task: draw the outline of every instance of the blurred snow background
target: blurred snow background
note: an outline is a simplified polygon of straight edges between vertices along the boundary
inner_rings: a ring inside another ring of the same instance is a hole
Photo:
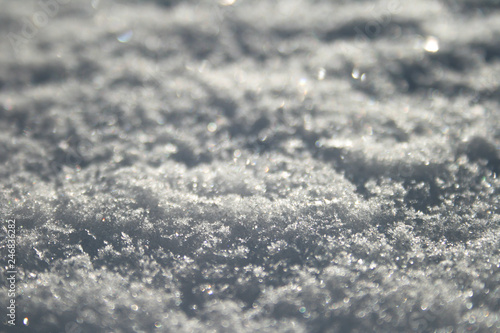
[[[500,211],[499,207],[500,135],[500,4],[497,0],[426,1],[227,0],[215,1],[50,0],[17,2],[0,0],[0,187],[1,219],[15,218],[18,226],[18,268],[17,331],[3,325],[2,332],[500,332]],[[6,279],[0,281],[0,304],[8,304]]]

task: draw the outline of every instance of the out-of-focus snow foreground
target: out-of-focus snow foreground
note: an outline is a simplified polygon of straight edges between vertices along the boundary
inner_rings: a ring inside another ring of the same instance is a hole
[[[500,3],[494,0],[420,1],[224,0],[218,1],[80,1],[76,0],[0,1],[0,170],[2,234],[6,235],[6,219],[17,220],[17,329],[3,325],[4,332],[500,332],[499,206],[500,138]],[[6,322],[7,289],[6,268],[2,263],[0,289],[2,321]],[[7,257],[6,237],[2,236],[2,260]]]

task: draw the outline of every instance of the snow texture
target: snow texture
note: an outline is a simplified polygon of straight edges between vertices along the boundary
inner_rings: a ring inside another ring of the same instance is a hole
[[[18,278],[17,327],[1,326],[4,332],[500,332],[500,125],[500,2],[495,0],[390,1],[264,0],[179,1],[69,0],[16,1],[0,0],[0,210],[3,221],[16,218]],[[1,307],[8,303],[6,278],[0,282]],[[5,236],[1,237],[2,260],[7,257]]]

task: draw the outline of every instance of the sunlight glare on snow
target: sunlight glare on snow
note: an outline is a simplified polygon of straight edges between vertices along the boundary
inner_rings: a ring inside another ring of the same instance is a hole
[[[323,81],[326,75],[326,71],[325,68],[320,68],[318,71],[317,79],[321,81],[322,79]]]
[[[355,67],[352,71],[351,76],[355,79],[359,79],[360,75],[360,73],[358,69],[356,68]]]
[[[217,124],[213,122],[209,123],[207,126],[207,130],[212,133],[216,131],[217,129]]]
[[[122,43],[126,43],[130,41],[133,35],[133,31],[131,30],[129,30],[123,33],[119,36],[117,37],[118,41]]]
[[[425,41],[424,46],[424,50],[431,53],[435,53],[435,52],[439,51],[439,41],[436,37],[432,36],[428,36]]]
[[[220,5],[224,6],[228,6],[232,5],[237,1],[235,0],[220,0],[219,3]]]

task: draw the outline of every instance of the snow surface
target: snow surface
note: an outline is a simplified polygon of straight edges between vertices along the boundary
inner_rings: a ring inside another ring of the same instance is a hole
[[[500,181],[497,176],[500,170],[500,4],[497,0],[345,1],[307,0],[135,1],[59,1],[44,18],[40,2],[0,0],[0,209],[2,220],[16,218],[18,272],[17,329],[3,325],[4,332],[500,332]],[[6,279],[0,281],[1,308],[8,302]],[[39,22],[37,30],[30,30],[26,20]],[[6,239],[2,236],[2,257],[6,258]]]

